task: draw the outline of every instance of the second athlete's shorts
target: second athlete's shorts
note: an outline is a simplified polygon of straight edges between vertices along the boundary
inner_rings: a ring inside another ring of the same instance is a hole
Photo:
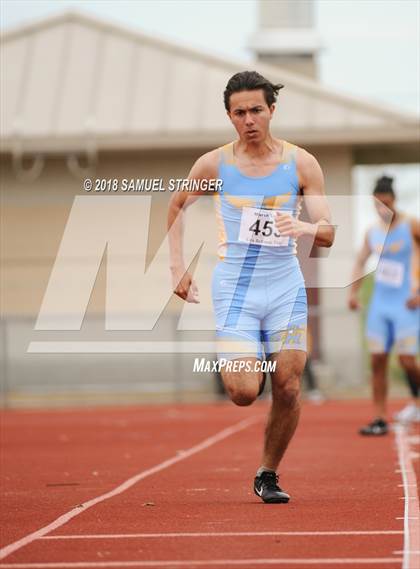
[[[238,268],[237,264],[220,261],[214,270],[212,286],[213,303],[216,320],[216,329],[218,356],[227,359],[234,359],[252,356],[261,359],[279,351],[291,349],[306,351],[307,319],[307,300],[304,280],[296,256],[283,259],[277,266],[263,270],[245,264]]]
[[[370,353],[389,353],[393,346],[399,355],[416,355],[418,350],[419,325],[420,309],[411,310],[405,306],[405,299],[376,297],[374,295],[369,308],[366,325],[366,336]]]

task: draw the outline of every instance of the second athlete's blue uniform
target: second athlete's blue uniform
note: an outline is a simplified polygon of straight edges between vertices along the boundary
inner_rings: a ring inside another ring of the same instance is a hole
[[[386,233],[386,228],[380,223],[368,231],[368,241],[371,251],[380,255],[378,265],[375,274],[375,283],[367,317],[366,332],[370,353],[388,353],[394,344],[398,354],[406,354],[415,355],[417,351],[419,328],[419,309],[409,309],[406,305],[407,300],[416,292],[417,270],[417,262],[410,221],[404,218]]]

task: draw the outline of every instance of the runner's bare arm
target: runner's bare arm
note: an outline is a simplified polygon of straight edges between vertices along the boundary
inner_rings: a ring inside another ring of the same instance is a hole
[[[411,293],[407,303],[408,308],[414,309],[420,305],[420,223],[418,219],[411,219],[411,229],[413,240],[413,245],[414,249],[412,257],[412,262],[413,264],[411,272]]]
[[[305,205],[311,220],[310,223],[295,219],[285,214],[277,214],[277,227],[281,233],[294,237],[298,237],[302,235],[312,235],[314,238],[314,244],[323,247],[331,247],[334,241],[335,231],[334,227],[331,223],[331,216],[324,189],[324,178],[320,165],[314,157],[303,149],[299,148],[297,154],[297,166],[299,185],[303,192]]]
[[[357,296],[362,282],[363,274],[363,270],[366,263],[371,254],[367,232],[362,246],[356,258],[352,273],[352,281],[349,294],[348,305],[351,310],[356,310],[361,307]]]
[[[167,223],[170,253],[170,268],[172,275],[175,294],[190,302],[198,302],[198,293],[197,288],[191,276],[186,270],[183,253],[184,214],[185,210],[201,196],[207,193],[206,191],[199,191],[191,192],[184,190],[175,192],[169,202]],[[212,151],[200,157],[194,164],[188,176],[188,179],[194,180],[213,180],[217,177],[218,151]]]
[[[411,219],[411,229],[414,241],[418,248],[420,245],[420,221],[417,219]]]

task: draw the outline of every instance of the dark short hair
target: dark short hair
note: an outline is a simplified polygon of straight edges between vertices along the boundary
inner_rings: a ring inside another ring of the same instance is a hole
[[[224,104],[227,111],[230,111],[230,96],[234,93],[243,91],[263,89],[265,100],[268,106],[270,106],[276,102],[279,90],[285,86],[281,84],[274,84],[264,77],[255,71],[244,71],[234,74],[229,80],[224,92]]]
[[[382,194],[391,194],[395,199],[395,193],[393,187],[393,177],[383,176],[376,180],[375,186],[373,192],[374,195]]]

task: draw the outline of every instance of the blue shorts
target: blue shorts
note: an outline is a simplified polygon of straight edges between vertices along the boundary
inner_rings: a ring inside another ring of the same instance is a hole
[[[216,332],[219,358],[233,359],[250,356],[262,359],[264,350],[266,356],[287,349],[306,350],[307,312],[307,300],[304,280],[296,256],[291,256],[276,262],[275,267],[263,270],[256,267],[237,266],[237,264],[224,261],[219,262],[213,273],[212,292],[216,323]]]
[[[366,335],[368,342],[368,348],[371,353],[389,353],[394,344],[396,351],[399,355],[416,355],[418,350],[419,323],[420,311],[418,308],[413,310],[408,309],[405,304],[406,299],[390,298],[385,298],[374,295],[369,308],[366,325]]]

